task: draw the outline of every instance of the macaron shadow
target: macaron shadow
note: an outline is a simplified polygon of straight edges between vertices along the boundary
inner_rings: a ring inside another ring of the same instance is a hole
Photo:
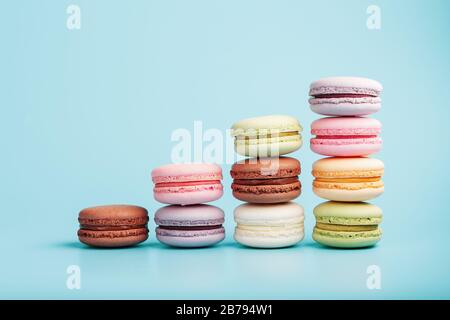
[[[146,248],[153,247],[157,244],[155,243],[143,243],[135,245],[122,247],[99,247],[89,246],[79,242],[73,241],[74,242],[67,241],[65,242],[54,243],[53,242],[52,247],[63,249],[92,250],[99,250],[104,251],[115,250],[140,249],[144,249]]]
[[[259,251],[266,251],[283,250],[296,249],[297,247],[301,247],[304,245],[300,242],[290,246],[280,247],[265,248],[263,247],[253,247],[240,244],[236,242],[236,243],[233,244],[233,247],[240,250],[245,249]]]
[[[156,243],[155,246],[156,247],[159,249],[166,250],[183,251],[196,250],[200,250],[205,249],[203,250],[216,248],[222,246],[224,245],[222,244],[217,244],[208,246],[194,247],[188,247],[174,246],[168,245],[161,243]]]
[[[304,244],[305,247],[317,249],[321,250],[338,251],[361,251],[373,249],[377,247],[377,244],[375,244],[371,246],[356,248],[343,248],[327,246],[322,245],[316,242],[308,242]]]

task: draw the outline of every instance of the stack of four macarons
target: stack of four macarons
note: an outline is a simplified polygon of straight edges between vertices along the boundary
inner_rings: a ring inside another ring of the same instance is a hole
[[[381,100],[379,96],[382,90],[381,84],[376,81],[370,79],[351,77],[334,77],[322,79],[312,83],[310,89],[310,106],[313,111],[319,114],[332,117],[322,118],[313,122],[311,126],[311,134],[315,136],[311,140],[311,150],[321,155],[330,156],[314,162],[312,173],[314,177],[313,188],[314,193],[320,197],[331,201],[318,205],[314,210],[316,224],[313,234],[313,239],[324,245],[336,247],[364,247],[376,244],[381,238],[381,229],[377,226],[381,223],[382,215],[381,209],[371,204],[363,202],[375,198],[384,192],[384,185],[381,179],[384,172],[384,165],[382,161],[367,157],[381,150],[382,141],[379,135],[381,131],[381,124],[378,120],[365,117],[381,109]]]
[[[231,131],[235,141],[235,151],[239,154],[249,158],[235,163],[232,167],[230,173],[233,180],[232,187],[233,195],[236,199],[247,202],[237,207],[234,212],[234,218],[237,225],[235,229],[234,237],[237,242],[245,246],[261,248],[276,248],[294,245],[304,238],[304,212],[301,206],[291,201],[298,197],[301,192],[301,184],[298,177],[301,172],[301,165],[297,159],[283,156],[299,149],[302,144],[301,132],[302,128],[297,119],[290,116],[280,115],[271,115],[241,120],[233,125]]]

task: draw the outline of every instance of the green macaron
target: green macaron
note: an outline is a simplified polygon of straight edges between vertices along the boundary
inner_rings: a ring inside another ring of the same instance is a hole
[[[378,227],[382,219],[382,210],[378,207],[369,203],[359,202],[349,203],[351,202],[338,202],[330,201],[321,204],[315,207],[314,212],[316,223],[313,234],[313,239],[322,245],[340,248],[361,248],[375,245],[381,238],[382,230]]]

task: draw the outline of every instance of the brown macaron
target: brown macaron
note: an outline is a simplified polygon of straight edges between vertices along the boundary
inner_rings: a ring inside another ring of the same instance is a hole
[[[300,162],[296,159],[288,157],[282,157],[278,158],[255,158],[243,160],[238,162],[233,165],[230,173],[234,180],[232,184],[233,196],[240,200],[252,203],[280,203],[290,201],[298,197],[301,193],[301,184],[298,177],[301,171],[301,167]]]
[[[80,211],[79,216],[80,229],[78,231],[78,235],[80,242],[91,246],[100,247],[123,247],[138,244],[148,239],[148,211],[144,208],[138,206],[128,205],[107,205],[87,208]]]

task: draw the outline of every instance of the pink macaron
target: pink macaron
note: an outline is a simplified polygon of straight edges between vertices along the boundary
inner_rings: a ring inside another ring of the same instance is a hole
[[[360,116],[372,114],[380,110],[381,106],[381,98],[379,97],[382,90],[382,85],[377,81],[365,78],[353,77],[330,77],[317,80],[311,84],[309,93],[311,97],[309,100],[311,110],[319,114],[331,116]]]
[[[223,187],[221,183],[222,177],[222,172],[221,167],[215,164],[195,163],[193,164],[170,164],[159,167],[153,170],[151,176],[155,185],[153,190],[155,200],[167,204],[188,205],[204,203],[219,199],[223,194]]]
[[[213,245],[223,240],[225,236],[225,231],[222,225],[224,222],[224,212],[219,208],[209,205],[194,205],[185,207],[177,206],[167,206],[159,209],[156,213],[154,218],[155,222],[158,226],[156,230],[157,238],[160,242],[171,246],[182,247],[203,247]]]
[[[329,118],[324,118],[314,121],[311,125],[311,134],[316,136],[310,142],[311,150],[321,155],[341,157],[366,156],[380,151],[382,146],[382,141],[379,136],[382,125],[378,120],[372,118],[354,117],[331,117]]]

